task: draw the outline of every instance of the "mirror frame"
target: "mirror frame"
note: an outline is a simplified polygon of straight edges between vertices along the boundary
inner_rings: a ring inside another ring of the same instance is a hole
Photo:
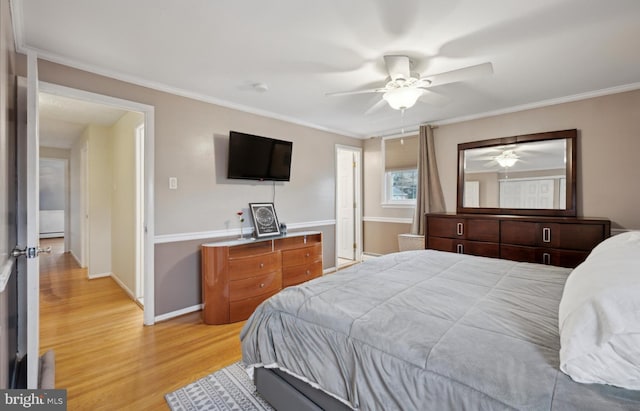
[[[576,173],[577,163],[577,129],[565,130],[499,138],[458,144],[458,172],[457,195],[457,214],[497,214],[514,215],[575,217],[577,215],[576,196],[577,177]],[[480,148],[520,143],[532,142],[553,139],[567,139],[566,156],[566,209],[526,209],[474,207],[463,207],[465,177],[464,172],[464,154],[466,149]]]

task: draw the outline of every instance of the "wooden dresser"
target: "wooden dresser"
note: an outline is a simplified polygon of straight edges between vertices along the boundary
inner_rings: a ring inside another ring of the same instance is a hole
[[[322,234],[318,232],[300,232],[271,238],[239,240],[209,243],[201,245],[202,263],[202,286],[203,316],[205,324],[224,324],[246,320],[260,303],[285,287],[298,284],[320,276],[323,272],[322,255]]]
[[[568,267],[574,267],[581,263],[596,245],[610,236],[610,221],[603,219],[592,219],[557,217],[513,216],[499,215],[426,214],[425,248],[490,257],[497,257],[516,261],[531,262]]]

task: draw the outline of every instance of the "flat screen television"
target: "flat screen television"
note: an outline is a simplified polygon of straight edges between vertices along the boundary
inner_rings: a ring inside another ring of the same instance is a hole
[[[269,181],[290,181],[290,174],[292,150],[292,142],[233,131],[230,131],[229,137],[228,170],[227,178],[232,179],[241,179]]]

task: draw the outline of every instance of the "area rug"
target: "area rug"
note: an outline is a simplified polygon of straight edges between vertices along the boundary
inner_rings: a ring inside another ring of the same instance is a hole
[[[273,410],[266,401],[256,393],[256,389],[241,363],[238,362],[213,373],[171,393],[164,395],[171,411],[189,411],[193,410],[204,411],[256,411]]]

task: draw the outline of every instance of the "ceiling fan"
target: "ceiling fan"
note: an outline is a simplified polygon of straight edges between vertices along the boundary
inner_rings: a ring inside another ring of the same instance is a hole
[[[437,104],[445,102],[447,99],[443,96],[428,89],[436,86],[473,79],[478,77],[493,74],[492,64],[488,62],[432,75],[421,76],[417,73],[411,72],[411,62],[408,56],[402,55],[385,55],[384,59],[389,77],[388,82],[383,86],[378,88],[327,93],[328,96],[339,96],[369,93],[383,93],[382,99],[365,113],[368,114],[387,102],[392,109],[403,110],[410,108],[420,99]]]

